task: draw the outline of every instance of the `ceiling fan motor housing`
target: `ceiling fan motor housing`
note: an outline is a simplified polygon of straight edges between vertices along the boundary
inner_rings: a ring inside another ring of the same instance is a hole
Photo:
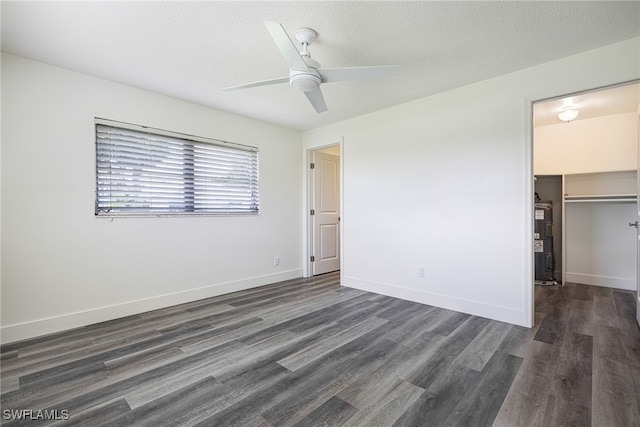
[[[309,68],[309,71],[304,71],[290,70],[290,85],[294,88],[303,92],[311,92],[316,90],[320,87],[321,81],[320,73],[318,72],[318,68],[320,68],[320,64],[316,61],[309,58],[304,58],[305,61]]]
[[[304,72],[299,73],[291,76],[290,79],[290,85],[294,88],[303,92],[311,92],[316,90],[319,88],[321,81],[320,77],[313,74]]]

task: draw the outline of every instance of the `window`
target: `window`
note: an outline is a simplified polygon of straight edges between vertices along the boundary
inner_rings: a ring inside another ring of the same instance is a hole
[[[96,191],[95,214],[101,216],[248,214],[256,214],[259,208],[258,185],[258,152],[257,148],[111,121],[96,118]]]

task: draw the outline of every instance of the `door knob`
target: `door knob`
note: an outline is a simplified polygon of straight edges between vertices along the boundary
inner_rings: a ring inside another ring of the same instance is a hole
[[[639,225],[638,221],[634,221],[636,222],[631,222],[630,221],[629,226],[632,227],[638,228],[639,226]]]

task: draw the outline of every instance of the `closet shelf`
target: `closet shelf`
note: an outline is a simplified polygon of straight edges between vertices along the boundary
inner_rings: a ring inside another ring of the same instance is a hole
[[[636,202],[637,198],[637,194],[613,194],[597,195],[565,195],[564,198],[565,202],[607,202]]]

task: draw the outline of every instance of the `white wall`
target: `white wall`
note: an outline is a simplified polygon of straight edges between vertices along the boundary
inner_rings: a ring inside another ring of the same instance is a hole
[[[534,127],[534,170],[536,175],[556,175],[612,171],[633,170],[637,169],[637,144],[638,132],[637,113],[631,112],[573,121],[568,123],[560,123],[544,126]]]
[[[8,342],[227,292],[301,276],[301,174],[299,163],[302,156],[301,136],[298,132],[10,55],[2,54],[2,342]],[[248,217],[134,218],[96,219],[93,212],[95,183],[94,116],[257,146],[260,151],[260,215]],[[273,258],[280,256],[280,266],[273,267]]]
[[[566,281],[571,282],[631,290],[636,290],[637,263],[636,234],[635,229],[629,227],[628,223],[636,220],[636,205],[632,203],[567,203],[565,206],[566,224]]]
[[[467,86],[307,132],[303,136],[306,149],[343,139],[343,259],[342,284],[527,326],[532,325],[533,259],[531,101],[629,80],[640,77],[639,39],[634,39]],[[419,265],[427,269],[423,280],[416,276]]]

